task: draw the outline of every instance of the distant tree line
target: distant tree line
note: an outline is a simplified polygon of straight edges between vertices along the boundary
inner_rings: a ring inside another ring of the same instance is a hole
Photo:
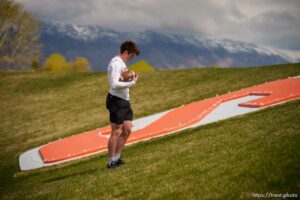
[[[0,70],[12,71],[33,69],[35,71],[78,71],[76,72],[90,71],[90,65],[87,59],[83,57],[79,57],[73,60],[68,63],[62,55],[55,53],[49,56],[46,60],[42,68],[39,65],[42,45],[40,44],[39,39],[40,34],[39,21],[30,12],[26,11],[22,5],[9,0],[0,0]]]
[[[88,60],[84,57],[77,57],[76,59],[72,60],[68,63],[64,57],[64,56],[58,53],[53,53],[46,59],[44,63],[43,70],[47,71],[64,72],[71,72],[69,71],[77,72],[86,72],[91,70],[90,64]],[[41,68],[36,68],[39,69]]]

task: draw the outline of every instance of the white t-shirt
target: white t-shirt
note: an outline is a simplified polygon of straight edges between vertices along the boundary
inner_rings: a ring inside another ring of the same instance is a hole
[[[113,57],[108,66],[108,71],[107,69],[110,88],[109,93],[112,95],[119,97],[126,100],[129,100],[129,87],[131,87],[135,85],[135,83],[134,81],[128,82],[123,82],[119,81],[119,80],[121,73],[128,70],[126,65],[122,59],[118,56],[114,56],[116,57]]]

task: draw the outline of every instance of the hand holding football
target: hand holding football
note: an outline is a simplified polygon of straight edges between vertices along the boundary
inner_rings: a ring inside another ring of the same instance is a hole
[[[126,72],[122,72],[119,80],[125,82],[129,82],[133,80],[133,78],[137,76],[137,73],[133,71],[124,71]]]

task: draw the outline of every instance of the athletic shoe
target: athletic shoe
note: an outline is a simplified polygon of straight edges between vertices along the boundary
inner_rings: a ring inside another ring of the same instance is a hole
[[[125,164],[125,163],[120,157],[116,162],[117,166],[119,166]]]
[[[115,161],[111,161],[113,162],[107,164],[107,168],[110,169],[112,169],[118,167],[117,163]]]

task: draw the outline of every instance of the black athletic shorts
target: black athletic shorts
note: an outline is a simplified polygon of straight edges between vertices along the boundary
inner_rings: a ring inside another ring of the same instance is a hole
[[[127,120],[132,121],[133,117],[133,112],[129,101],[112,95],[109,93],[108,93],[106,101],[106,107],[109,111],[110,118],[110,122],[116,124],[122,124],[124,120],[125,121]]]

